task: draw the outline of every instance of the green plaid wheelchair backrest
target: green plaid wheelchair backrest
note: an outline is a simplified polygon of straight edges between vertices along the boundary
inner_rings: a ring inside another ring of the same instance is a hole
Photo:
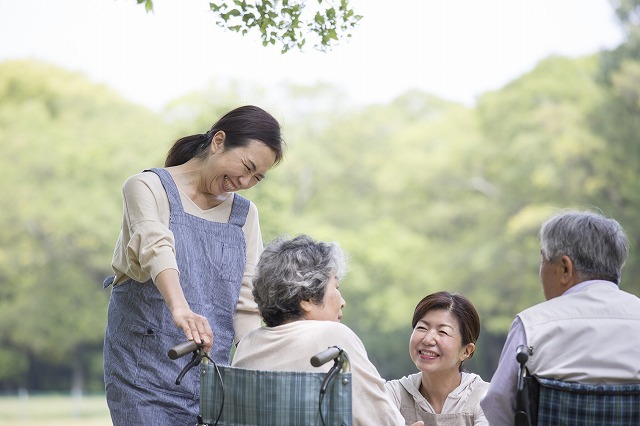
[[[220,414],[217,425],[242,425],[279,426],[324,425],[339,426],[350,426],[352,422],[352,402],[351,373],[340,373],[333,378],[326,391],[320,408],[320,388],[327,373],[248,370],[217,365],[222,380],[222,384],[216,370],[216,365],[211,362],[203,362],[200,367],[201,378],[200,387],[200,414],[203,425],[214,425]],[[322,409],[322,419],[318,409]]]
[[[578,425],[582,426],[625,425],[640,425],[640,384],[594,385],[557,381],[533,376],[538,380],[539,389],[537,419],[537,425]]]

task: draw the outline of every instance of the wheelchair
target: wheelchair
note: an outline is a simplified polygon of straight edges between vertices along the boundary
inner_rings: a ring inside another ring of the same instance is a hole
[[[298,426],[302,425],[333,426],[352,426],[352,396],[350,363],[347,353],[336,345],[310,358],[310,362],[315,368],[333,360],[334,364],[328,372],[300,372],[251,370],[219,365],[210,359],[200,346],[190,341],[175,346],[168,351],[169,358],[175,360],[191,352],[192,358],[179,374],[176,381],[177,386],[189,369],[199,366],[200,374],[200,395],[199,412],[195,424],[199,426],[230,425],[259,426]]]
[[[558,426],[562,425],[571,426],[607,426],[640,425],[640,384],[587,384],[554,380],[530,375],[526,367],[526,363],[533,352],[532,348],[522,345],[517,348],[516,359],[520,365],[517,383],[515,426]]]

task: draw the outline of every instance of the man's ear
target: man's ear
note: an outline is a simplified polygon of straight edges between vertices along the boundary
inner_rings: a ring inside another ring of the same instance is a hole
[[[576,273],[574,265],[572,260],[568,255],[563,255],[560,260],[562,271],[561,269],[560,282],[561,286],[568,288],[576,283]]]

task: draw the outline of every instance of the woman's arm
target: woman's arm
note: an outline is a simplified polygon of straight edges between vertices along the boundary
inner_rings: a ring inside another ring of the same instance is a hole
[[[156,276],[155,284],[160,292],[172,316],[174,324],[183,331],[187,339],[204,344],[205,351],[209,352],[213,343],[213,333],[208,320],[204,316],[194,313],[190,308],[180,285],[178,271],[174,269],[165,269]]]

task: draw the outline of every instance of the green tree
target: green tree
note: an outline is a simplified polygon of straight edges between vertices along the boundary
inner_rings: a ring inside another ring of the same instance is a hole
[[[306,44],[308,38],[314,40],[313,47],[322,51],[328,50],[341,40],[350,38],[354,29],[362,17],[351,8],[348,0],[267,0],[254,2],[243,0],[223,0],[209,3],[210,9],[216,16],[216,24],[221,27],[244,35],[252,31],[257,31],[260,35],[263,46],[280,44],[282,54],[294,48],[302,50]],[[154,10],[153,0],[137,0],[138,5],[143,3],[148,13]]]
[[[558,207],[596,207],[621,220],[635,248],[639,240],[639,188],[634,175],[638,162],[639,59],[629,55],[603,77],[603,63],[596,56],[577,59],[551,57],[505,87],[482,96],[474,109],[411,90],[386,105],[348,106],[340,90],[324,85],[265,88],[216,84],[172,102],[160,116],[127,103],[103,87],[91,84],[84,77],[43,64],[24,62],[0,63],[0,174],[0,190],[8,207],[0,210],[0,386],[24,385],[35,366],[47,364],[47,374],[62,369],[72,376],[72,354],[81,354],[77,376],[87,375],[100,382],[100,350],[108,294],[99,285],[107,273],[120,222],[122,181],[143,168],[161,164],[168,147],[178,136],[202,132],[225,111],[248,99],[272,112],[281,121],[288,146],[283,163],[269,172],[266,181],[246,194],[258,206],[265,243],[280,234],[308,233],[319,239],[337,240],[351,255],[350,272],[342,287],[347,303],[344,319],[361,337],[383,377],[394,378],[414,371],[407,349],[411,315],[418,300],[431,291],[446,290],[465,293],[479,309],[483,331],[470,369],[490,378],[505,334],[516,312],[543,299],[537,273],[539,259],[537,233],[541,223]],[[638,261],[631,255],[622,285],[638,294]]]
[[[610,84],[605,85],[608,97],[590,113],[590,128],[606,142],[606,150],[594,160],[594,174],[599,177],[594,201],[597,205],[606,206],[605,213],[611,214],[620,221],[629,236],[631,249],[631,256],[625,267],[622,286],[627,290],[640,295],[640,281],[636,278],[640,272],[640,265],[637,254],[633,252],[640,246],[640,212],[637,207],[640,203],[640,184],[637,178],[638,163],[640,165],[640,145],[637,138],[640,133],[640,59],[629,58],[621,62],[618,68],[609,74]]]
[[[488,145],[483,158],[484,178],[495,189],[493,202],[501,205],[486,229],[488,233],[483,238],[496,248],[490,259],[504,256],[499,268],[480,280],[480,288],[490,288],[496,281],[502,282],[501,293],[512,302],[508,305],[501,304],[501,299],[483,299],[490,305],[484,307],[491,315],[491,322],[487,324],[493,331],[505,331],[514,314],[535,300],[541,301],[542,295],[536,274],[538,260],[536,234],[540,223],[558,207],[591,207],[600,178],[594,171],[594,161],[606,152],[606,143],[589,129],[588,114],[605,96],[596,81],[597,61],[595,57],[575,60],[553,57],[543,61],[532,71],[514,81],[501,90],[483,95],[479,101],[477,109],[484,138]]]
[[[594,108],[589,117],[590,129],[606,141],[607,151],[596,160],[595,173],[602,178],[598,187],[596,201],[600,205],[611,206],[611,212],[621,222],[630,238],[632,254],[625,268],[622,285],[626,289],[640,294],[640,283],[636,278],[640,272],[640,264],[632,251],[640,245],[640,214],[636,207],[640,201],[638,194],[640,187],[635,176],[640,157],[640,146],[637,139],[640,129],[640,44],[640,0],[612,0],[611,3],[615,10],[626,39],[621,45],[610,51],[606,51],[601,55],[599,80],[606,94],[605,98]]]
[[[105,87],[95,85],[80,75],[63,71],[47,64],[17,61],[0,64],[0,143],[2,147],[0,189],[5,206],[0,212],[0,317],[2,327],[0,358],[11,360],[15,369],[0,379],[27,386],[23,373],[34,369],[39,361],[56,363],[66,366],[71,374],[68,382],[78,392],[85,388],[84,378],[95,357],[100,357],[108,296],[101,286],[102,279],[108,274],[111,255],[119,227],[121,200],[117,185],[140,168],[141,158],[148,158],[150,164],[158,164],[159,154],[157,142],[168,133],[162,121],[145,109],[126,103]],[[92,383],[93,388],[102,388],[100,383]]]

